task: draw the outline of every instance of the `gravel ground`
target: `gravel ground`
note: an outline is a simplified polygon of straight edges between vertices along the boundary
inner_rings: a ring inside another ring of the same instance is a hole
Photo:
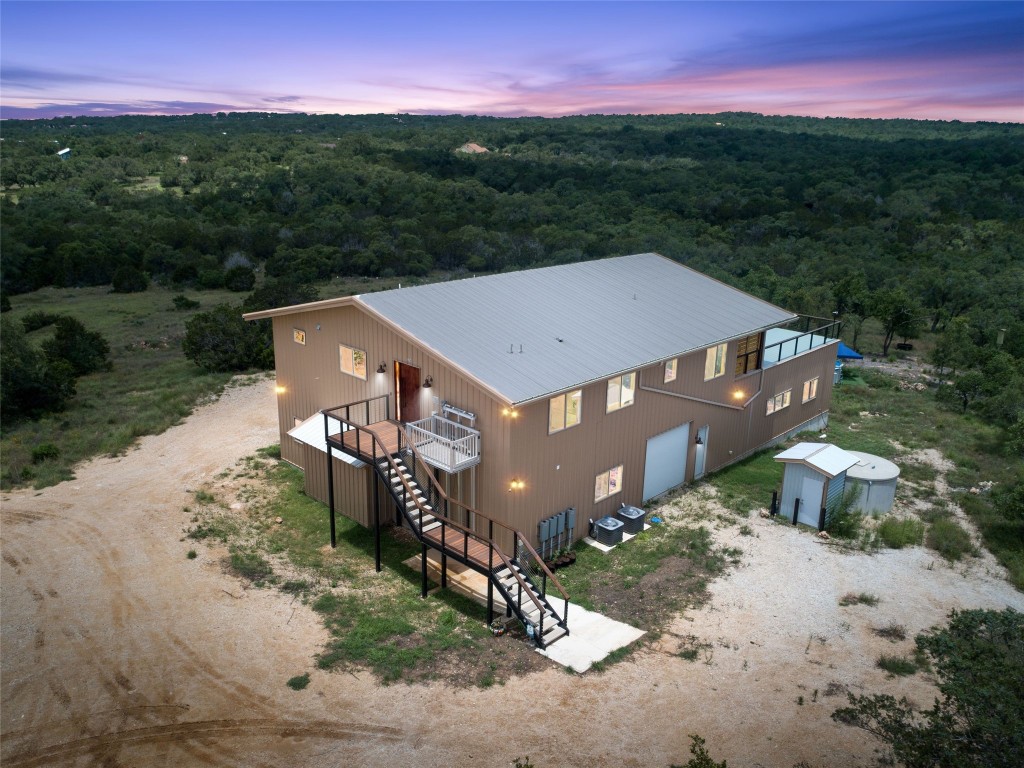
[[[715,523],[718,542],[743,549],[740,565],[712,584],[709,605],[676,618],[662,639],[605,672],[574,677],[555,667],[488,689],[456,690],[441,684],[380,686],[366,673],[323,673],[312,660],[327,634],[312,611],[280,592],[247,588],[202,547],[194,560],[185,558],[192,542],[182,539],[193,491],[244,456],[278,440],[272,382],[234,388],[163,435],[148,437],[124,457],[97,459],[78,468],[76,479],[45,490],[5,493],[0,501],[2,576],[0,759],[5,767],[55,765],[84,766],[508,766],[514,757],[529,755],[535,766],[663,766],[687,761],[690,733],[702,734],[715,758],[736,766],[851,766],[871,764],[878,745],[863,733],[831,722],[829,715],[847,690],[903,693],[926,705],[935,692],[924,676],[891,680],[874,665],[879,653],[906,652],[915,632],[942,621],[952,607],[1024,607],[1024,600],[986,559],[951,568],[923,548],[853,555],[804,532],[756,516],[745,522],[751,535],[742,535],[739,521]],[[697,488],[663,511],[670,520],[713,513],[715,501]],[[893,644],[870,631],[894,621],[905,625],[909,640]],[[839,606],[843,593],[864,591],[880,597],[878,606]],[[298,693],[284,686],[287,678],[310,671],[310,686]]]

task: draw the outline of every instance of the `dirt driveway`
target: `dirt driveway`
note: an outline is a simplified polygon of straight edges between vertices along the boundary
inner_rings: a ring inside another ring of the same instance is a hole
[[[898,619],[911,634],[942,619],[950,607],[1024,607],[1024,599],[985,564],[952,569],[920,548],[870,556],[841,554],[814,538],[759,518],[748,521],[751,536],[725,524],[715,536],[744,550],[742,566],[712,586],[711,606],[678,619],[655,645],[607,672],[577,677],[555,668],[485,690],[452,690],[440,685],[379,687],[368,674],[324,673],[313,668],[312,658],[326,636],[314,613],[281,592],[245,588],[202,550],[194,561],[185,557],[193,542],[182,540],[193,490],[256,449],[277,442],[273,382],[232,389],[164,435],[144,438],[126,457],[99,459],[79,468],[76,479],[45,490],[8,493],[2,497],[1,759],[4,766],[503,766],[526,754],[538,766],[664,766],[687,761],[690,732],[703,734],[713,755],[735,766],[868,765],[876,747],[866,736],[829,720],[843,689],[907,693],[925,704],[933,693],[924,678],[893,682],[873,665],[879,652],[903,652],[911,641],[893,646],[870,629]],[[850,591],[870,591],[882,599],[878,606],[839,607],[838,597]],[[311,670],[310,686],[299,693],[285,686],[286,679]],[[686,504],[708,505],[693,494],[669,515],[692,514]],[[697,647],[695,661],[678,654]]]

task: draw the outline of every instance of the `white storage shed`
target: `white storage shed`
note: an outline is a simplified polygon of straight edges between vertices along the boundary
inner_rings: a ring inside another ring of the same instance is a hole
[[[803,523],[821,530],[825,527],[827,517],[838,505],[843,496],[847,471],[861,460],[858,456],[830,444],[818,443],[800,443],[773,457],[785,465],[779,514],[792,518],[794,523]]]

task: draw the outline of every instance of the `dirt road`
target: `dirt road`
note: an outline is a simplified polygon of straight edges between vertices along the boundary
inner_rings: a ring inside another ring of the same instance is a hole
[[[200,547],[198,559],[186,559],[192,542],[182,540],[194,489],[255,449],[277,442],[273,382],[232,389],[163,435],[148,437],[124,457],[99,459],[77,469],[77,479],[45,490],[5,493],[2,499],[2,579],[0,757],[5,768],[49,765],[160,766],[507,766],[514,757],[529,755],[538,766],[655,766],[686,762],[690,733],[702,734],[714,756],[736,766],[844,766],[870,763],[875,745],[865,735],[830,722],[839,689],[906,692],[927,702],[932,690],[921,677],[908,683],[889,680],[873,665],[879,651],[905,650],[871,634],[871,626],[898,618],[910,633],[940,621],[951,606],[1024,608],[1024,599],[995,574],[946,566],[920,548],[870,557],[840,555],[811,537],[760,519],[748,521],[755,536],[740,536],[735,527],[723,527],[715,535],[745,550],[742,567],[713,585],[711,606],[679,619],[655,646],[605,673],[576,677],[554,668],[487,690],[453,690],[440,685],[379,687],[368,674],[320,673],[311,660],[327,636],[315,615],[291,597],[271,590],[245,589]],[[883,599],[878,607],[839,608],[838,596],[852,590],[874,592]],[[310,670],[310,686],[299,693],[285,686],[286,679]],[[701,652],[694,662],[677,655],[695,643]]]

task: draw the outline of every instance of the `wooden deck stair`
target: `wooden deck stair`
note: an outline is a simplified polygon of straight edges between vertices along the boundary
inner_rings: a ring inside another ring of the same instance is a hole
[[[363,427],[355,427],[329,437],[333,445],[370,464],[387,489],[401,517],[424,547],[424,559],[428,547],[441,553],[443,564],[448,557],[484,575],[505,603],[508,615],[515,615],[524,625],[539,647],[544,648],[569,633],[564,609],[561,616],[548,600],[544,586],[550,573],[546,572],[539,577],[531,571],[529,555],[519,556],[519,550],[510,558],[500,549],[494,540],[458,524],[446,515],[448,501],[428,474],[420,473],[429,488],[421,486],[416,473],[409,465],[416,466],[416,451],[403,442],[402,434],[395,422],[387,421]],[[515,531],[516,541],[526,541]]]

